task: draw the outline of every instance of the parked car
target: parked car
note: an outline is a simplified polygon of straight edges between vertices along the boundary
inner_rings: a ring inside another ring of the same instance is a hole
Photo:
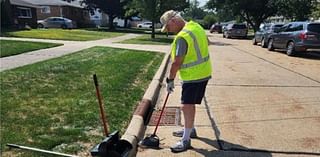
[[[152,22],[145,22],[138,24],[137,27],[140,28],[152,28]]]
[[[39,20],[37,21],[38,25],[38,28],[64,28],[62,29],[70,28],[68,29],[74,28],[75,24],[73,24],[73,21],[69,19],[62,17],[49,17],[43,20]]]
[[[280,30],[273,34],[272,34],[268,40],[268,49],[269,51],[273,51],[275,49],[285,49],[287,54],[287,55],[291,56],[297,53],[298,52],[302,52],[307,50],[308,49],[320,49],[320,23],[312,22],[292,22],[287,24],[280,28]]]
[[[210,28],[210,33],[216,32],[221,33],[222,33],[222,25],[218,24],[213,24]]]
[[[276,31],[277,31],[284,25],[282,24],[265,24],[267,25],[263,25],[263,27],[262,27],[256,32],[255,33],[254,37],[252,41],[253,41],[253,45],[257,45],[257,43],[261,43],[261,47],[266,48],[267,46],[267,42],[270,37],[270,35]]]
[[[247,38],[247,36],[248,30],[246,25],[244,24],[228,24],[225,29],[223,33],[223,37],[230,38],[234,37],[238,37]]]

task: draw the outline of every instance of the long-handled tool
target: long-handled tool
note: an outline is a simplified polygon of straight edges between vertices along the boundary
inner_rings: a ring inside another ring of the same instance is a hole
[[[102,100],[100,93],[97,76],[94,73],[93,78],[96,90],[96,94],[98,99],[100,110],[100,114],[103,125],[104,131],[106,137],[102,142],[97,145],[91,150],[91,155],[93,156],[106,157],[120,157],[127,156],[129,152],[132,148],[132,146],[129,142],[124,140],[120,140],[119,133],[119,131],[115,131],[109,135],[108,131],[107,122],[103,107]]]
[[[162,109],[160,113],[160,115],[157,122],[155,129],[152,135],[145,137],[141,142],[140,140],[139,146],[145,148],[155,148],[155,149],[159,148],[160,142],[159,138],[156,134],[157,130],[161,120],[161,118],[165,109],[166,104],[170,93],[167,93]]]
[[[43,153],[54,155],[66,157],[78,157],[78,156],[67,154],[62,153],[58,152],[57,152],[46,150],[41,149],[37,148],[30,147],[24,146],[13,144],[7,144],[7,146],[11,148],[15,148],[27,150],[38,152]]]

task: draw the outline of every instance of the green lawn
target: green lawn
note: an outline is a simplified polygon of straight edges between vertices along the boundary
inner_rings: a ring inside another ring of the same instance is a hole
[[[124,33],[114,32],[98,31],[95,29],[91,30],[79,29],[70,29],[72,30],[64,29],[31,29],[33,30],[13,31],[8,31],[2,32],[3,37],[4,36],[15,37],[30,38],[34,38],[49,39],[66,40],[81,41],[96,40],[106,38],[110,38],[118,36],[124,35]]]
[[[173,39],[171,36],[167,37],[166,35],[162,35],[156,34],[154,39],[152,39],[150,34],[146,34],[141,36],[140,36],[136,38],[122,41],[119,43],[134,44],[150,44],[163,45],[167,45],[172,43]]]
[[[0,56],[1,57],[5,57],[19,54],[31,51],[48,48],[58,46],[64,45],[62,44],[49,43],[37,42],[22,41],[4,40],[0,40],[1,49]]]
[[[7,143],[12,143],[68,153],[74,154],[80,151],[88,151],[94,145],[100,142],[103,138],[103,132],[99,116],[99,111],[92,74],[97,73],[106,113],[110,128],[110,132],[117,130],[124,132],[129,122],[137,103],[141,100],[144,93],[148,85],[152,79],[163,58],[163,54],[151,52],[109,48],[103,47],[95,47],[72,54],[58,58],[26,66],[11,70],[1,72],[1,139],[1,150],[8,153],[8,149],[4,145]],[[20,154],[16,150],[8,154],[24,157],[38,156],[37,154],[28,152]]]

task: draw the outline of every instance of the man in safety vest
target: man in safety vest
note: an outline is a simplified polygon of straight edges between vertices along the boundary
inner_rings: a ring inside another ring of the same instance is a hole
[[[167,91],[171,93],[174,88],[174,80],[178,71],[179,73],[179,77],[182,82],[182,90],[181,99],[182,109],[184,116],[184,126],[183,130],[173,132],[173,136],[182,137],[180,141],[171,147],[171,152],[181,152],[191,148],[191,142],[190,138],[196,138],[197,136],[194,126],[195,112],[195,104],[200,104],[204,95],[208,81],[211,77],[212,72],[208,46],[208,39],[204,30],[199,24],[193,21],[187,22],[176,12],[172,10],[167,11],[161,16],[160,21],[163,25],[161,32],[171,32],[177,34],[172,44],[171,55],[172,62],[169,75],[166,80],[167,84]]]

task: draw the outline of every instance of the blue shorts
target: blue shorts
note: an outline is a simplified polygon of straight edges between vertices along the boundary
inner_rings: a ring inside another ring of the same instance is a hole
[[[202,99],[204,96],[206,88],[208,81],[209,80],[204,81],[195,83],[184,83],[182,84],[182,88],[181,103],[184,104],[201,104]]]

